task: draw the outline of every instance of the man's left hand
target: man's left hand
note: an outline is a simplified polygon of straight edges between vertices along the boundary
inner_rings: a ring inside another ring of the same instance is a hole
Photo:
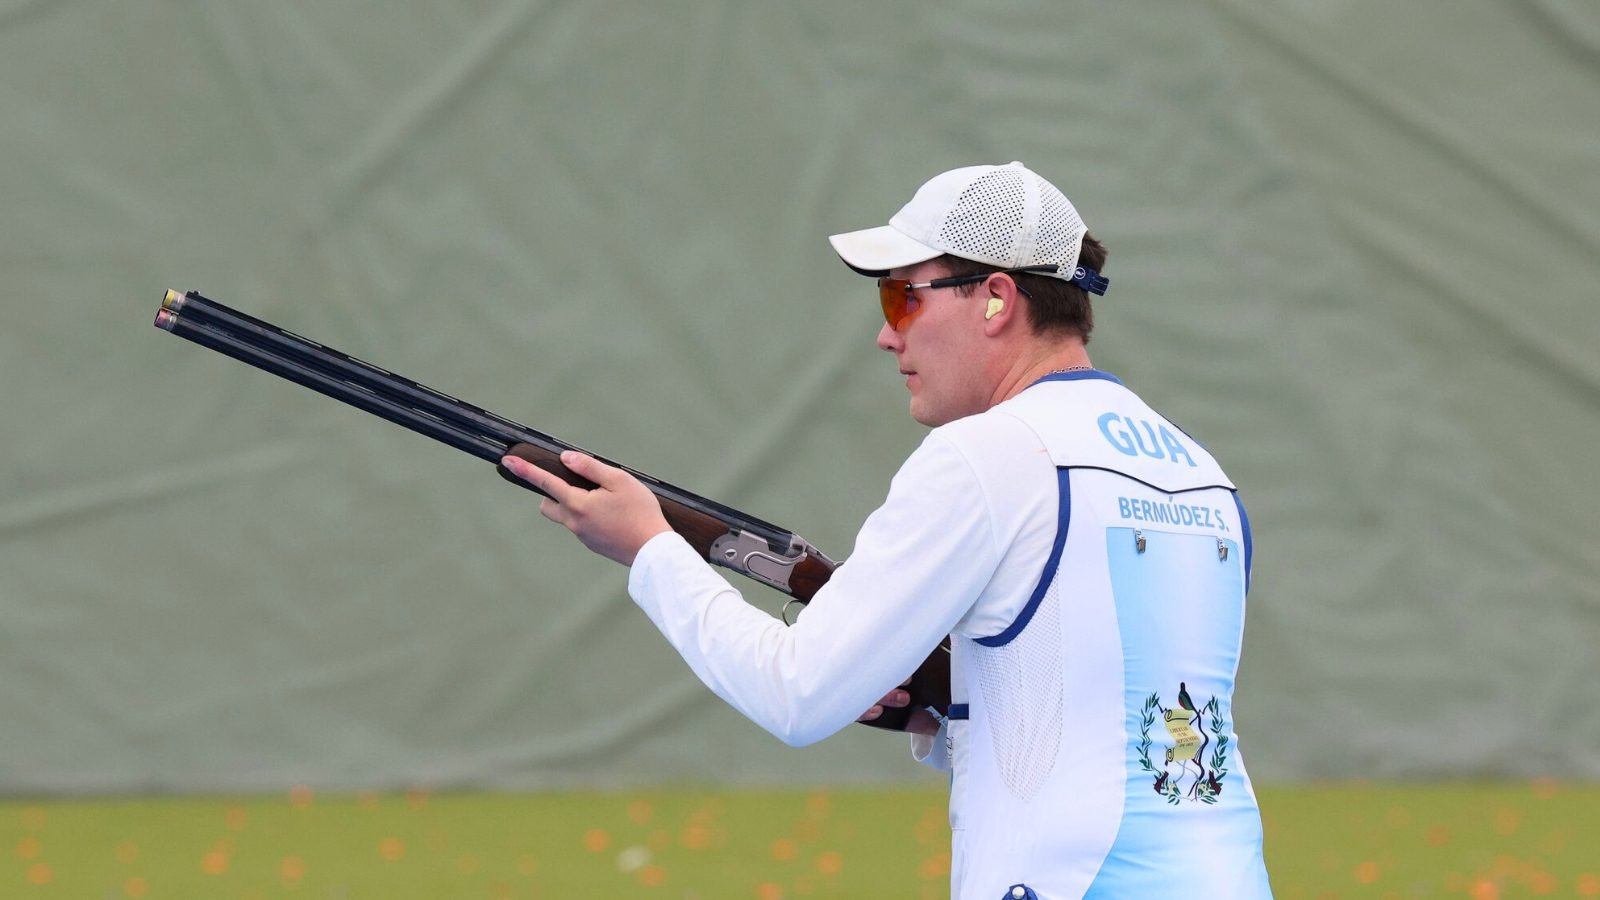
[[[516,476],[532,484],[548,495],[541,503],[540,514],[568,528],[589,550],[630,567],[641,547],[655,536],[670,529],[655,495],[632,474],[575,451],[561,453],[561,463],[574,473],[598,484],[594,491],[576,487],[520,458],[507,455],[501,461],[502,465]]]

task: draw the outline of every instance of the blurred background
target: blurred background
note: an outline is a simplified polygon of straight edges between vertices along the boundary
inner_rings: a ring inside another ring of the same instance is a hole
[[[920,436],[891,359],[873,346],[880,319],[871,283],[840,266],[825,235],[884,223],[927,177],[954,166],[1021,160],[1063,189],[1111,253],[1091,354],[1223,460],[1251,511],[1257,552],[1237,719],[1268,822],[1268,859],[1282,896],[1599,894],[1600,544],[1593,536],[1600,467],[1600,7],[1582,0],[1468,0],[1447,4],[1222,0],[1196,4],[731,2],[139,3],[0,0],[0,380],[0,775],[3,896],[759,896],[934,896],[946,888],[941,779],[911,763],[900,739],[859,727],[803,751],[784,748],[704,689],[626,596],[624,570],[585,552],[483,463],[151,328],[164,289],[192,290],[782,525],[839,558]],[[385,823],[335,865],[311,858],[351,817],[439,815],[440,797],[462,804],[409,839]],[[493,853],[459,848],[478,829],[523,840]],[[170,815],[202,823],[193,839],[163,841]],[[746,597],[775,613],[782,596],[740,579]]]

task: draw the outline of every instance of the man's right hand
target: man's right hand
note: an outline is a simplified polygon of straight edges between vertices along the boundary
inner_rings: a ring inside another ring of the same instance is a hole
[[[910,683],[909,677],[900,687],[891,691],[858,718],[858,722],[870,722],[880,717],[886,707],[903,708],[910,704],[910,694],[903,688]],[[939,721],[925,709],[912,710],[905,732],[928,735],[937,735],[940,725]]]

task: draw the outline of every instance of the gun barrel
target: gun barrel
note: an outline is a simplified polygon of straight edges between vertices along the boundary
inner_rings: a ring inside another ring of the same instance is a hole
[[[428,414],[393,402],[362,387],[345,382],[295,360],[272,354],[206,322],[197,321],[163,310],[158,315],[157,325],[175,335],[331,397],[486,460],[497,463],[504,453],[504,445],[453,425]]]
[[[303,365],[326,372],[331,377],[363,386],[398,403],[422,410],[454,422],[461,428],[481,432],[508,445],[519,442],[538,443],[570,449],[579,449],[380,367],[195,294],[184,297],[180,313],[187,321],[202,322],[230,333],[268,353],[297,361]]]
[[[501,457],[514,444],[525,443],[556,453],[575,449],[630,472],[660,497],[727,523],[731,527],[759,537],[780,553],[792,553],[805,543],[791,532],[710,499],[695,494],[397,374],[194,293],[167,290],[155,326],[187,336],[188,330],[175,327],[180,322],[203,326],[208,334],[229,336],[232,345],[255,348],[251,359],[229,354],[302,384],[311,385],[251,360],[279,360],[300,370],[319,373],[332,390],[314,389],[347,402],[355,395],[337,385],[352,385],[387,401],[384,408],[394,412],[407,409],[450,425],[456,435],[476,435],[475,446],[499,445]],[[405,416],[407,421],[418,421],[415,414]],[[371,412],[369,405],[351,403]],[[393,415],[383,416],[405,425]]]

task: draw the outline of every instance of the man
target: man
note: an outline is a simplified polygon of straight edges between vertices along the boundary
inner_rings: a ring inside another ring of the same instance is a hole
[[[1088,292],[1104,293],[1103,252],[1063,194],[1020,163],[955,169],[927,181],[888,225],[831,237],[832,246],[853,270],[877,278],[886,321],[876,340],[905,373],[912,417],[934,429],[895,476],[884,504],[865,521],[852,554],[791,628],[754,608],[668,527],[651,492],[626,473],[573,453],[562,462],[600,487],[580,491],[511,457],[504,464],[553,496],[540,509],[595,551],[631,567],[629,592],[707,685],[746,715],[792,745],[810,743],[907,700],[896,688],[949,634],[953,704],[912,718],[913,752],[924,763],[952,770],[953,895],[962,899],[1206,896],[1236,899],[1269,897],[1259,814],[1234,735],[1232,702],[1251,552],[1249,528],[1232,484],[1202,447],[1089,360],[1085,347],[1093,324]]]

